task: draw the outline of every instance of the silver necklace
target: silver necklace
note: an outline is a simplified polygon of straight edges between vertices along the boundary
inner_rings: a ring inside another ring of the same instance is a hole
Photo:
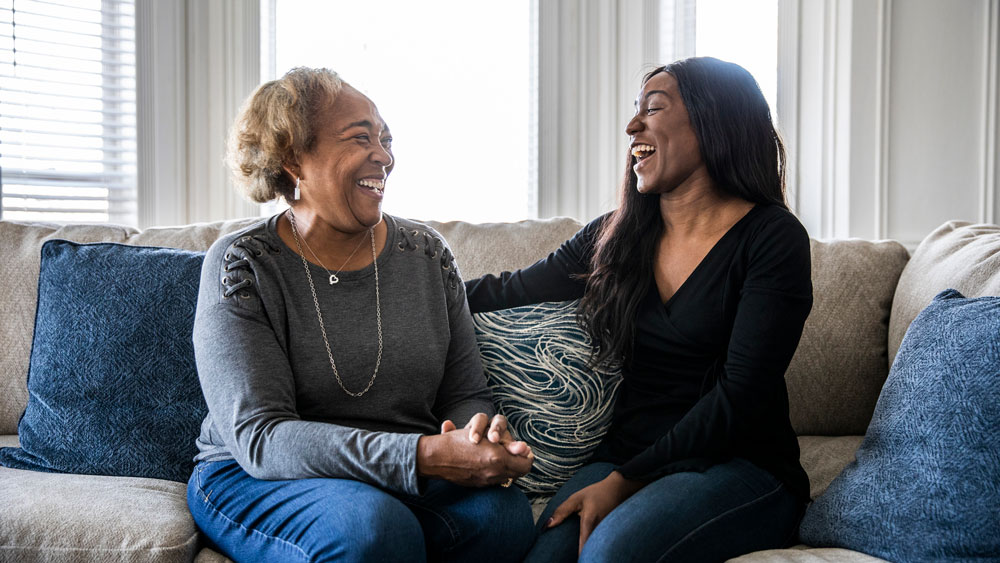
[[[378,337],[378,352],[374,371],[366,387],[361,392],[353,392],[347,389],[344,385],[334,360],[313,281],[307,260],[304,255],[297,230],[294,213],[289,208],[289,216],[293,235],[300,257],[302,261],[312,296],[322,336],[331,367],[335,375],[337,383],[344,392],[353,397],[361,397],[371,389],[376,378],[380,364],[383,348],[378,270],[373,228],[369,230],[372,250],[375,280],[377,337]],[[331,284],[337,283],[331,280]]]
[[[331,273],[329,269],[325,265],[318,257],[318,256],[310,247],[304,237],[302,237],[302,242],[317,262],[327,271],[329,278],[329,284],[332,285],[339,283],[339,274],[350,260],[356,253],[363,242],[363,237],[352,252],[335,273]]]

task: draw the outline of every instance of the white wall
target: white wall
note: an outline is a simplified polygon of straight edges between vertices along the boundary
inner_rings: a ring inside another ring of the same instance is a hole
[[[995,223],[1000,217],[998,87],[1000,72],[1000,0],[781,0],[781,17],[784,24],[778,47],[785,65],[779,89],[779,116],[789,142],[792,170],[793,205],[814,238],[896,238],[911,248],[939,224],[951,219]]]

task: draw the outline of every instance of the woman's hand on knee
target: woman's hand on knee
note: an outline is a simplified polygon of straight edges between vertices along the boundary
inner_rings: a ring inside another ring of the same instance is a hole
[[[490,442],[504,446],[507,451],[514,455],[527,457],[533,461],[534,457],[530,447],[525,442],[515,440],[509,430],[508,422],[505,416],[498,414],[491,418],[484,413],[478,413],[471,418],[465,427],[470,441],[478,444],[485,435]],[[444,431],[444,425],[441,430]]]
[[[442,424],[443,434],[419,437],[417,448],[417,473],[422,476],[444,479],[461,485],[479,487],[505,483],[512,479],[523,476],[531,469],[532,458],[520,455],[513,455],[503,446],[487,440],[474,443],[468,437],[467,429],[447,429],[455,425]]]
[[[578,553],[582,552],[583,547],[590,535],[596,527],[610,512],[636,492],[642,488],[643,482],[625,479],[619,472],[614,471],[608,477],[573,494],[557,508],[546,524],[547,529],[556,526],[575,513],[579,515],[580,521],[580,532],[578,548]]]

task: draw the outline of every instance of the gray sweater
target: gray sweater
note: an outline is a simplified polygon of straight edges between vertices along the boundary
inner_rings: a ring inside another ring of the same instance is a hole
[[[425,225],[385,215],[387,242],[378,257],[383,343],[381,366],[371,389],[360,398],[348,396],[338,385],[327,356],[301,258],[276,235],[278,215],[220,239],[208,251],[203,268],[194,331],[194,347],[200,381],[209,409],[199,439],[197,461],[236,460],[252,477],[269,480],[326,477],[357,479],[394,491],[417,494],[416,447],[420,435],[438,433],[440,421],[451,419],[461,428],[476,412],[494,413],[482,369],[464,288],[451,253],[440,235]],[[309,264],[333,356],[345,387],[355,393],[364,389],[372,375],[377,355],[377,339],[374,267],[339,274],[340,283],[329,286],[325,269]]]

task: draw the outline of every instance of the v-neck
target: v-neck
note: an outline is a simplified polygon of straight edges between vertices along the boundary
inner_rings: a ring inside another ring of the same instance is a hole
[[[756,204],[725,232],[713,245],[687,277],[666,301],[660,299],[659,289],[656,283],[655,276],[653,281],[652,288],[657,301],[664,309],[669,309],[678,296],[691,282],[710,260],[709,260],[737,228],[749,218],[753,214],[763,206]]]

